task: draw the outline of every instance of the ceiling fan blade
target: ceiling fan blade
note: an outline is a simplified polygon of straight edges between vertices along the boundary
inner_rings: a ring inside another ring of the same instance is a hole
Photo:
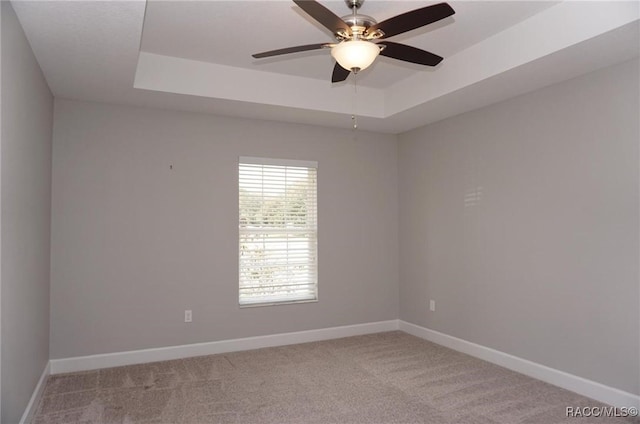
[[[321,43],[319,44],[311,44],[273,50],[265,52],[253,54],[252,57],[257,58],[262,58],[280,55],[299,52],[320,49],[332,46],[328,43]]]
[[[347,79],[351,71],[345,69],[337,63],[336,63],[333,70],[332,77],[332,83],[341,82]]]
[[[408,62],[430,66],[437,66],[443,59],[442,57],[432,53],[410,46],[393,42],[383,41],[385,42],[378,43],[387,47],[381,50],[380,55]]]
[[[313,18],[328,29],[333,33],[341,31],[348,35],[352,34],[351,28],[339,17],[316,1],[312,0],[293,0],[296,5],[297,5]]]
[[[376,30],[381,30],[385,34],[380,38],[387,38],[427,25],[445,18],[454,14],[455,12],[451,6],[446,3],[437,4],[414,10],[391,18],[374,25],[368,29],[369,33]]]

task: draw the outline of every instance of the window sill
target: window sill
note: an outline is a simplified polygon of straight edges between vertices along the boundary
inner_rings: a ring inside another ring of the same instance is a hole
[[[275,302],[261,303],[243,304],[239,304],[240,309],[249,308],[265,307],[272,306],[289,305],[296,304],[313,303],[317,303],[319,299],[313,299],[309,300],[299,300],[289,301]]]

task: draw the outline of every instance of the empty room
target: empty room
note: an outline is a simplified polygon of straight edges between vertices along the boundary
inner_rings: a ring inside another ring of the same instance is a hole
[[[636,1],[506,1],[338,0],[182,1],[4,0],[0,1],[0,415],[2,424],[318,423],[542,424],[584,422],[639,423],[640,395],[640,4]]]

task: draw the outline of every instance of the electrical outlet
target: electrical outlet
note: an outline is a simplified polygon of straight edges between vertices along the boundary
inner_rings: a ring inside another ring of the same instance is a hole
[[[184,322],[190,323],[191,321],[192,323],[192,310],[185,310],[184,313]]]
[[[435,300],[431,299],[429,302],[429,305],[430,311],[435,312],[436,305],[435,304]]]

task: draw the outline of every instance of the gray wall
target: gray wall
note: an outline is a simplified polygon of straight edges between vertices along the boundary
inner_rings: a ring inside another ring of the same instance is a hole
[[[219,340],[391,319],[396,317],[634,393],[639,393],[638,182],[638,61],[632,61],[425,127],[396,137],[358,132],[56,99],[55,108],[52,229],[51,357],[56,358]],[[320,303],[241,309],[237,305],[237,157],[243,155],[319,160],[320,239]],[[183,323],[183,309],[194,310],[194,323]],[[428,299],[437,300],[437,312],[428,312]]]
[[[400,313],[401,319],[637,394],[639,393],[639,237],[638,178],[639,109],[638,60],[600,71],[403,134],[399,146],[400,248]],[[428,299],[436,300],[436,312],[429,312]]]
[[[10,3],[2,0],[1,82],[2,100],[1,125],[1,234],[1,285],[1,357],[2,423],[18,423],[49,358],[49,298],[52,128],[53,112],[53,98]]]
[[[56,99],[55,110],[53,171],[51,325],[51,359],[227,339],[394,319],[398,316],[398,281],[397,144],[394,136],[308,126],[265,122]],[[318,160],[319,232],[319,303],[314,303],[239,309],[238,304],[238,234],[237,161],[239,155]],[[183,323],[184,309],[193,309],[193,323]]]

